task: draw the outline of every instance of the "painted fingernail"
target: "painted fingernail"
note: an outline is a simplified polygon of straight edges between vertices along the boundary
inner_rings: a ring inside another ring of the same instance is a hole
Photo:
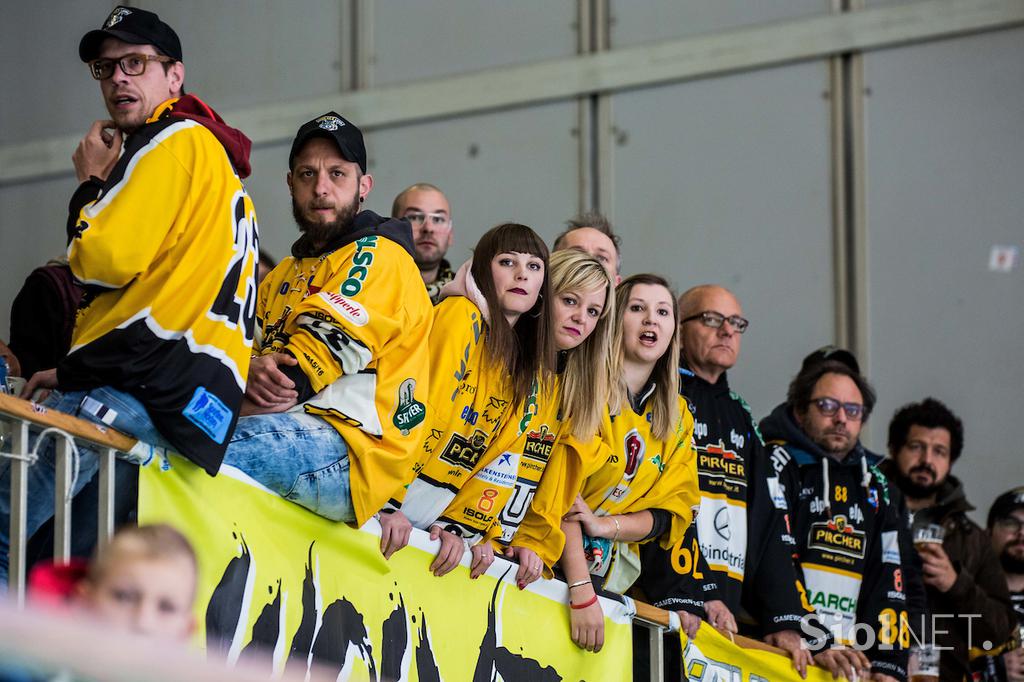
[[[526,585],[525,582],[520,581],[520,582],[517,583],[519,589],[522,590],[524,589]]]

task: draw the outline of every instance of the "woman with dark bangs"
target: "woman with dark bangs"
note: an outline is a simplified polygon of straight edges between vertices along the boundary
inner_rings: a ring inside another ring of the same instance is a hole
[[[551,325],[547,246],[531,228],[510,222],[491,229],[481,237],[470,260],[460,268],[454,280],[446,285],[435,308],[429,347],[431,365],[428,397],[426,438],[412,478],[401,499],[392,500],[391,509],[400,508],[416,528],[429,529],[432,539],[441,539],[441,547],[430,569],[437,576],[443,575],[459,564],[467,539],[477,536],[475,530],[443,514],[461,487],[477,473],[493,486],[512,486],[516,477],[516,465],[498,456],[527,429],[537,409],[538,394],[549,389],[555,361]],[[478,576],[494,558],[491,543],[474,545],[472,569]]]
[[[612,389],[599,438],[593,443],[566,443],[574,448],[588,475],[574,506],[564,519],[565,546],[560,563],[570,590],[571,639],[580,647],[596,652],[604,643],[603,613],[597,597],[598,586],[622,594],[640,574],[639,543],[655,540],[669,550],[692,522],[692,508],[699,504],[695,453],[692,444],[694,419],[679,393],[676,363],[679,353],[676,298],[667,281],[657,275],[641,274],[625,279],[616,289],[616,320],[613,350],[621,374]]]

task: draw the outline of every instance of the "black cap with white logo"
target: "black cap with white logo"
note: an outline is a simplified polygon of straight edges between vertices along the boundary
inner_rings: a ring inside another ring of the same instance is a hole
[[[358,164],[362,172],[366,173],[366,153],[362,133],[356,126],[336,112],[331,111],[304,124],[300,127],[293,142],[289,156],[289,169],[293,168],[295,158],[305,143],[316,136],[334,140],[338,146],[342,156],[348,161]]]
[[[178,61],[182,61],[182,50],[179,37],[171,27],[160,19],[156,13],[133,7],[118,6],[109,15],[100,29],[89,31],[82,39],[79,46],[79,54],[82,61],[88,62],[98,57],[103,41],[112,37],[129,44],[152,45],[161,53]]]
[[[1024,485],[1001,494],[994,502],[989,510],[987,526],[990,530],[995,522],[1000,519],[1009,517],[1012,512],[1019,509],[1024,509]]]

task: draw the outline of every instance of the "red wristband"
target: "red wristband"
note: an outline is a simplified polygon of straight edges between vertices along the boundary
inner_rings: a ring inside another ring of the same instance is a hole
[[[598,597],[596,593],[589,600],[584,603],[580,604],[574,604],[570,602],[571,609],[576,610],[580,610],[588,607],[598,602]]]

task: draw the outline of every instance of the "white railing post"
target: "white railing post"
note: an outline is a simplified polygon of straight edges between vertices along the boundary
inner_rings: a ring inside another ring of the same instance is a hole
[[[71,442],[66,438],[57,438],[55,465],[54,514],[54,560],[58,563],[67,563],[70,559],[71,517],[71,499],[70,490],[71,486],[72,452]]]
[[[110,541],[114,531],[115,474],[116,458],[116,451],[112,448],[99,448],[98,454],[99,460],[99,493],[98,497],[99,503],[97,525],[99,547],[103,547]]]
[[[14,424],[10,453],[19,456],[11,459],[10,493],[9,559],[8,568],[8,589],[20,609],[24,605],[25,597],[27,532],[28,462],[24,457],[28,454],[29,426],[27,422],[19,420]]]

